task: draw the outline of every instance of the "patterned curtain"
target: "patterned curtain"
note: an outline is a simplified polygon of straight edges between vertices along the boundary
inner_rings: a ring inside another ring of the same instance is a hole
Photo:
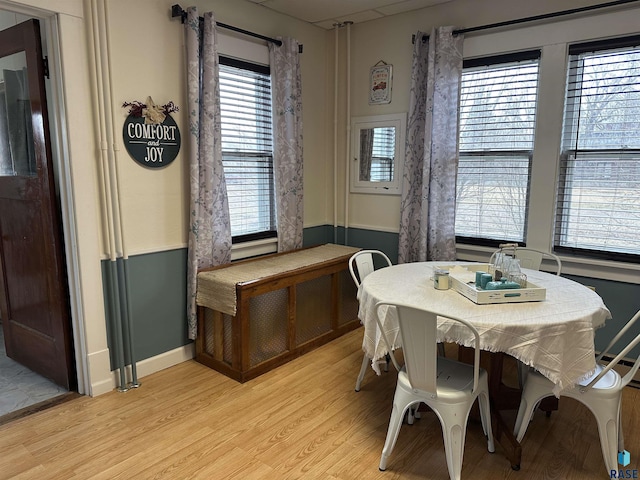
[[[401,219],[399,237],[399,262],[455,260],[455,214],[456,180],[458,161],[458,114],[462,65],[462,35],[452,36],[453,27],[441,27],[433,30],[427,41],[421,41],[425,34],[417,31],[413,54],[412,77],[401,205]]]
[[[373,153],[374,133],[374,128],[360,130],[360,158],[359,181],[370,181],[371,177],[371,169]]]
[[[269,42],[270,63],[272,82],[274,137],[274,166],[278,243],[278,252],[284,252],[302,247],[303,225],[303,157],[302,134],[302,99],[299,44],[294,38],[280,38],[283,43],[279,46]]]
[[[189,136],[190,212],[188,255],[187,309],[189,338],[193,339],[197,336],[196,293],[197,273],[199,269],[230,262],[232,240],[226,186],[222,162],[218,70],[218,57],[214,15],[206,12],[201,25],[196,7],[190,7],[185,25],[187,39]]]

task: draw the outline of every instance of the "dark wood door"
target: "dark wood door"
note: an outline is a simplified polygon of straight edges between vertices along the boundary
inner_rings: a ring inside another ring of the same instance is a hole
[[[41,43],[39,22],[33,19],[0,32],[0,310],[7,354],[11,358],[70,390],[76,388],[69,306],[69,299],[58,205],[54,183],[47,115],[44,81],[45,74]]]

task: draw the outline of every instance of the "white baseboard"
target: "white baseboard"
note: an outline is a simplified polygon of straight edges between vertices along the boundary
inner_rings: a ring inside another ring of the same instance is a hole
[[[184,346],[141,361],[136,364],[136,370],[139,383],[143,383],[139,380],[146,376],[194,358],[195,352],[194,342]],[[96,382],[91,384],[91,396],[97,396],[112,391],[120,386],[120,374],[119,369],[111,372],[110,378]],[[131,381],[132,377],[130,365],[125,368],[125,379],[128,385]]]

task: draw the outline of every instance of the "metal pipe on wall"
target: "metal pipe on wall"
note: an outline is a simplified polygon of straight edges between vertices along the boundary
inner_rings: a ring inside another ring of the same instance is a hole
[[[349,213],[350,176],[350,154],[351,132],[351,123],[350,119],[351,111],[350,103],[351,75],[351,42],[350,37],[352,21],[345,21],[346,29],[346,117],[346,134],[345,147],[346,151],[345,160],[345,199],[344,203],[345,207],[344,216],[345,229],[344,240],[344,245],[348,245]]]
[[[116,201],[114,206],[117,210],[117,222],[116,226],[118,230],[122,257],[118,265],[120,278],[119,287],[119,295],[123,299],[124,307],[122,312],[124,335],[123,342],[130,360],[131,370],[131,377],[130,388],[137,388],[141,385],[138,380],[134,346],[134,332],[132,318],[129,266],[129,261],[124,234],[124,225],[120,199],[118,162],[119,150],[115,135],[116,130],[115,117],[113,110],[113,90],[111,56],[111,42],[107,2],[103,2],[104,18],[106,56],[107,58],[108,100],[110,107],[108,114],[111,124],[113,155],[112,168],[113,172],[112,181]]]
[[[111,184],[111,174],[109,166],[109,154],[106,115],[107,105],[102,103],[105,97],[104,74],[105,63],[103,58],[104,54],[100,32],[102,28],[100,24],[100,19],[97,0],[92,0],[90,5],[91,15],[93,55],[94,59],[95,87],[97,112],[96,121],[100,145],[100,159],[102,178],[101,191],[103,195],[103,210],[105,214],[103,222],[103,227],[106,234],[109,252],[109,274],[110,296],[110,306],[113,316],[116,365],[119,371],[119,380],[118,390],[122,392],[127,391],[125,371],[125,363],[122,334],[122,324],[120,298],[117,293],[119,290],[116,264],[117,256],[117,243],[115,231],[113,227],[114,221],[113,202]]]
[[[339,28],[343,25],[339,23],[335,23],[334,25],[334,107],[333,130],[333,192],[334,196],[333,203],[333,229],[334,243],[337,244],[337,235],[338,221],[337,217],[338,207],[338,182],[337,178],[338,166],[338,141],[337,137],[338,131],[338,83],[339,51],[338,47],[339,33]]]

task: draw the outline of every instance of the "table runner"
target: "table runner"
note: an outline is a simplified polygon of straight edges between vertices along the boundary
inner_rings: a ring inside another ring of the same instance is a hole
[[[356,253],[360,248],[351,247],[333,244],[326,244],[316,247],[303,249],[236,264],[231,264],[227,267],[198,273],[196,300],[197,305],[202,306],[234,316],[236,312],[236,284],[259,279],[286,272],[290,272],[316,264]]]

